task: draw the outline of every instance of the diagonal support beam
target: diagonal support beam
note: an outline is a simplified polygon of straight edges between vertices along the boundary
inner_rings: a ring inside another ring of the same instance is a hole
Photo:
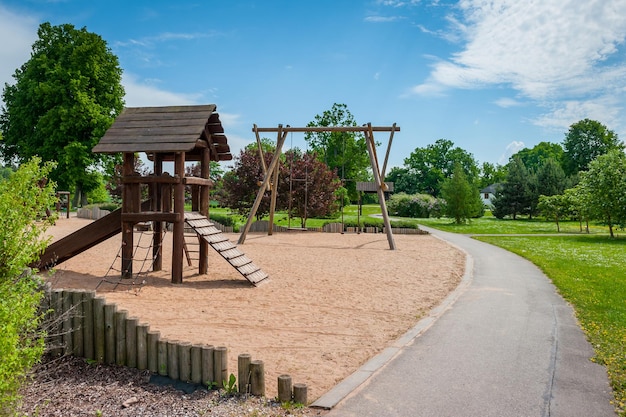
[[[368,152],[377,187],[377,192],[382,213],[386,233],[390,249],[395,251],[396,247],[395,242],[391,228],[390,220],[388,214],[385,200],[384,189],[386,185],[382,180],[376,152],[376,147],[372,127],[370,123],[368,123],[367,128],[364,133]]]
[[[280,157],[282,151],[282,147],[287,137],[288,131],[283,131],[282,125],[279,125],[276,148],[274,155],[264,177],[264,180],[259,189],[258,193],[248,217],[247,221],[238,241],[238,244],[243,244],[245,240],[257,211],[260,205],[260,203],[265,192],[272,177],[272,174],[277,167]]]

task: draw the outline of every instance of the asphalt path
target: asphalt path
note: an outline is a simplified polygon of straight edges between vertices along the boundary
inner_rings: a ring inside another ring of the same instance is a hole
[[[391,357],[376,360],[376,368],[365,378],[348,378],[359,382],[352,384],[349,394],[344,386],[343,393],[332,392],[319,400],[336,403],[327,415],[331,417],[362,416],[495,417],[522,416],[561,417],[599,417],[616,415],[610,402],[613,398],[605,368],[592,362],[593,350],[578,325],[571,307],[563,300],[547,277],[533,264],[514,254],[463,235],[448,233],[421,227],[466,251],[472,261],[462,290],[433,323],[416,332],[409,342],[392,352]]]

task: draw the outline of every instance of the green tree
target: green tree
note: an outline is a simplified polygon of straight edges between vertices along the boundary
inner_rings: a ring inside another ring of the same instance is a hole
[[[557,228],[557,232],[560,232],[560,226],[559,221],[571,213],[569,202],[567,197],[563,194],[558,194],[549,196],[543,195],[539,196],[538,209],[546,219],[552,219],[555,221]]]
[[[562,164],[563,155],[564,151],[562,145],[544,141],[539,143],[532,148],[523,148],[511,157],[510,160],[514,157],[520,158],[528,170],[538,170],[539,166],[549,159],[554,159],[558,164]]]
[[[38,329],[40,318],[38,311],[42,294],[40,281],[27,266],[36,260],[49,240],[42,238],[44,230],[55,220],[51,218],[44,221],[40,220],[42,213],[55,203],[53,182],[44,180],[55,166],[50,162],[41,166],[41,160],[35,157],[21,165],[7,180],[0,180],[0,216],[4,225],[0,230],[0,328],[2,332],[0,339],[0,406],[0,415],[11,415],[19,400],[18,390],[32,366],[40,360],[44,347],[43,338]]]
[[[327,165],[330,169],[335,171],[342,180],[346,180],[344,186],[348,191],[349,196],[352,201],[356,201],[358,197],[356,189],[356,181],[367,181],[370,177],[368,171],[370,161],[365,138],[361,133],[349,132],[316,132],[306,134],[305,139],[313,151],[317,154],[319,159]],[[330,110],[324,111],[322,115],[316,115],[313,121],[309,123],[306,127],[351,126],[357,126],[353,116],[345,104],[339,104],[335,103]]]
[[[462,224],[471,218],[481,216],[484,208],[478,191],[468,180],[461,164],[457,162],[450,178],[445,179],[442,185],[442,196],[446,203],[446,207],[445,212],[447,216],[454,218],[457,224]]]
[[[121,70],[118,60],[101,37],[82,28],[78,30],[69,24],[53,26],[49,23],[42,23],[38,30],[38,39],[32,46],[31,58],[13,74],[15,85],[6,84],[3,93],[5,106],[0,117],[0,127],[3,137],[0,152],[5,161],[25,161],[36,155],[41,156],[44,161],[57,161],[58,165],[51,177],[63,189],[73,189],[76,201],[86,201],[86,193],[98,186],[97,170],[107,170],[112,173],[114,164],[120,157],[92,153],[91,149],[105,133],[122,109],[124,91],[121,85]]]
[[[451,177],[456,163],[460,164],[469,182],[474,184],[478,178],[479,170],[477,163],[472,154],[458,147],[455,147],[452,141],[444,139],[440,139],[424,148],[416,148],[404,162],[407,174],[411,180],[415,183],[416,192],[429,194],[435,197],[439,196],[441,192],[441,187],[444,180]],[[409,191],[401,189],[396,191],[402,191],[407,192]]]
[[[581,197],[590,211],[592,218],[600,219],[608,225],[611,237],[614,237],[614,226],[624,227],[626,223],[626,156],[623,151],[614,149],[590,162],[588,171],[581,173],[581,180],[579,184],[582,193]]]
[[[587,170],[590,162],[613,149],[624,150],[624,144],[619,141],[617,134],[610,130],[604,125],[597,121],[588,119],[585,119],[571,125],[563,143],[564,152],[563,157],[563,168],[567,176],[576,174],[577,172]]]
[[[532,179],[522,160],[518,158],[514,158],[507,166],[507,176],[505,181],[492,201],[493,207],[493,214],[498,218],[502,218],[509,215],[515,220],[519,214],[526,213],[530,211],[532,196],[531,189]]]
[[[500,183],[504,181],[506,177],[506,169],[504,166],[497,164],[493,164],[488,162],[484,162],[480,168],[480,173],[478,185],[478,188],[481,189],[485,188],[491,185]]]

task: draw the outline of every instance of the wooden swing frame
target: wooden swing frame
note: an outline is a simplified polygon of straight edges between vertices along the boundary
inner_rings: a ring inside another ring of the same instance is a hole
[[[390,250],[395,250],[396,247],[387,210],[384,193],[387,187],[384,181],[387,164],[394,134],[401,129],[395,123],[391,126],[372,126],[370,122],[361,126],[342,126],[298,127],[284,126],[280,123],[278,127],[266,128],[259,128],[255,123],[252,130],[255,134],[260,153],[264,179],[261,184],[245,225],[238,240],[238,244],[244,243],[263,196],[267,190],[271,191],[268,236],[273,234],[274,215],[276,206],[278,175],[279,171],[278,164],[287,135],[292,132],[303,133],[328,132],[359,132],[364,134],[371,165],[374,176],[388,242]],[[261,146],[260,133],[277,133],[276,149],[270,164],[266,166]],[[374,139],[374,132],[390,132],[384,163],[381,171],[376,152],[376,145]]]

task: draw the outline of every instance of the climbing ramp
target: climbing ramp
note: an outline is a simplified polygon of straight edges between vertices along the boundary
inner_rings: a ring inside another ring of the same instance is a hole
[[[185,212],[185,221],[190,228],[197,234],[199,238],[203,239],[240,273],[243,277],[256,286],[262,281],[268,278],[268,275],[264,272],[256,265],[242,252],[206,217],[197,212]]]

